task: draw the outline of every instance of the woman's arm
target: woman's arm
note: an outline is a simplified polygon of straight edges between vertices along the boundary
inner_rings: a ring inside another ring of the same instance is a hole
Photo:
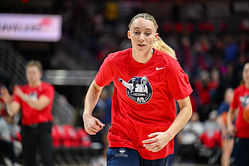
[[[184,127],[191,117],[192,115],[192,107],[191,102],[189,97],[186,97],[186,98],[179,100],[177,100],[178,103],[180,108],[180,112],[178,114],[176,118],[172,124],[166,132],[169,132],[167,133],[173,137],[170,139],[173,139],[178,132]]]
[[[15,88],[15,93],[24,101],[31,107],[38,110],[39,111],[43,110],[43,109],[49,105],[51,101],[50,100],[47,96],[43,95],[42,95],[36,100],[33,99],[26,94],[22,92],[20,88],[18,87]]]
[[[92,116],[92,112],[97,103],[97,102],[102,91],[103,87],[99,87],[95,82],[96,81],[93,81],[90,86],[86,95],[84,105],[83,119],[84,123],[85,130],[88,134],[93,135],[94,135],[101,130],[102,130],[105,125],[99,120],[96,118]]]
[[[165,147],[168,143],[168,142],[172,140],[175,136],[185,125],[191,117],[192,115],[192,108],[191,103],[189,97],[186,97],[186,98],[179,100],[177,100],[180,108],[180,112],[178,114],[176,118],[170,127],[164,132],[158,132],[152,133],[147,137],[152,137],[152,138],[142,141],[143,144],[146,149],[150,151],[155,152],[159,151]]]
[[[14,116],[15,115],[19,112],[20,106],[20,104],[14,101],[12,101],[12,97],[9,93],[7,89],[8,88],[2,88],[1,91],[1,95],[2,93],[1,97],[4,101],[5,102],[7,111],[10,116]]]
[[[235,115],[236,109],[232,109],[230,108],[228,112],[227,119],[227,128],[228,132],[230,135],[234,135],[235,134],[235,130],[236,130],[232,122],[235,117]]]
[[[218,123],[222,134],[222,138],[223,136],[225,138],[227,130],[226,127],[226,123],[225,125],[222,115],[223,114],[219,115],[217,119],[217,123]]]

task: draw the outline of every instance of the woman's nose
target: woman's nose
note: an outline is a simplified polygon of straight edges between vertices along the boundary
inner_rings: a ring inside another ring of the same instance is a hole
[[[141,33],[139,37],[139,40],[142,41],[144,40],[144,35]]]

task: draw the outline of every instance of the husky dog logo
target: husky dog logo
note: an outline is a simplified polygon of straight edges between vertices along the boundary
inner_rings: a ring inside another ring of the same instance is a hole
[[[38,100],[38,97],[37,92],[33,92],[29,94],[29,97],[36,101]]]
[[[126,87],[126,92],[129,98],[133,100],[139,104],[143,104],[147,103],[150,99],[152,95],[152,88],[147,78],[147,77],[143,76],[145,77],[134,77],[132,78],[127,82],[120,78],[119,77],[119,81]]]
[[[249,102],[249,95],[244,95],[246,96],[240,97],[240,101],[242,105],[243,108],[246,107],[247,104],[248,106]]]

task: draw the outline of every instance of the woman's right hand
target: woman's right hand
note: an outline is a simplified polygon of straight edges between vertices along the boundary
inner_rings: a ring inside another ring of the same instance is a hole
[[[10,102],[12,100],[12,96],[9,94],[8,89],[4,87],[5,88],[1,88],[0,91],[1,89],[1,94],[0,98],[2,98],[6,104],[7,103]]]
[[[103,127],[106,125],[104,124],[100,121],[100,120],[96,118],[91,115],[83,115],[84,127],[86,132],[91,135],[96,135],[96,133],[103,129]]]
[[[227,126],[227,132],[232,136],[234,136],[236,131],[236,129],[234,125],[232,124],[231,124]]]

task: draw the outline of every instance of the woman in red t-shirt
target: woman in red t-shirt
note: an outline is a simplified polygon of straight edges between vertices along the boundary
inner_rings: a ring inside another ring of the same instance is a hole
[[[227,117],[228,132],[232,135],[235,135],[235,151],[234,155],[235,159],[235,166],[248,166],[249,164],[249,159],[248,155],[249,151],[249,122],[247,122],[243,115],[244,109],[248,106],[249,102],[249,63],[245,63],[242,74],[243,80],[244,83],[236,88],[234,91],[233,101],[232,101]],[[234,126],[232,122],[234,118],[235,116],[236,118],[236,109],[238,109],[238,113],[236,121]]]
[[[6,88],[1,89],[2,94],[2,98],[5,102],[8,114],[11,116],[17,115],[21,109],[22,125],[22,130],[21,134],[22,138],[23,156],[24,166],[33,166],[37,165],[36,158],[36,154],[39,148],[41,159],[41,163],[45,166],[54,166],[53,162],[52,153],[53,149],[51,136],[52,118],[52,108],[54,96],[54,88],[51,84],[41,81],[42,73],[42,65],[39,61],[35,61],[31,60],[26,65],[26,76],[28,83],[22,86],[16,86],[14,90],[13,96],[11,96]]]
[[[167,160],[167,156],[173,153],[174,146],[173,139],[177,133],[181,130],[190,118],[192,114],[192,108],[189,96],[192,92],[188,77],[184,72],[176,59],[174,51],[161,40],[157,32],[158,26],[153,16],[146,13],[142,13],[133,17],[129,25],[128,37],[131,41],[132,47],[127,49],[110,54],[105,60],[101,66],[94,80],[90,86],[85,98],[84,112],[83,114],[84,126],[87,133],[93,135],[103,129],[104,124],[96,118],[92,116],[92,111],[104,86],[107,86],[112,81],[114,85],[114,89],[112,105],[112,125],[108,134],[109,148],[107,152],[107,166],[149,166],[154,165],[158,166],[165,165]],[[177,100],[180,107],[180,112],[176,117],[176,107],[175,100]]]

